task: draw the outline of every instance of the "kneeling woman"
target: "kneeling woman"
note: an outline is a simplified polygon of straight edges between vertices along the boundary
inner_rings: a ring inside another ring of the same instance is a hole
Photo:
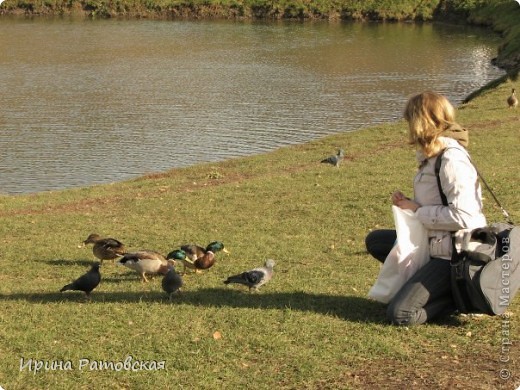
[[[389,303],[387,314],[390,321],[398,325],[410,325],[424,323],[442,315],[452,313],[455,309],[450,284],[451,232],[459,232],[485,226],[486,220],[482,210],[482,197],[477,173],[466,150],[468,139],[467,131],[455,122],[453,105],[443,96],[432,92],[424,92],[411,98],[405,108],[404,117],[408,123],[410,143],[416,146],[419,168],[414,180],[414,196],[411,200],[398,190],[392,194],[392,203],[400,208],[412,210],[428,231],[430,255],[430,261],[420,269],[406,282]],[[396,230],[375,230],[366,237],[366,246],[369,253],[383,263],[396,240]],[[439,153],[444,150],[439,174],[442,190],[447,200],[448,205],[443,205],[435,173],[435,163]]]

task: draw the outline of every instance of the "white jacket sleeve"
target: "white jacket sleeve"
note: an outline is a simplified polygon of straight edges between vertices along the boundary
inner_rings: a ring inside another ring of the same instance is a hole
[[[439,198],[437,204],[424,204],[417,211],[417,216],[427,229],[433,230],[454,231],[485,226],[486,222],[482,210],[482,203],[481,192],[476,170],[470,161],[466,152],[458,148],[447,148],[443,156],[440,171],[440,177],[442,189],[448,201],[448,206],[442,205],[439,190],[430,188],[431,191],[437,191]],[[430,170],[434,167],[435,157],[429,160]],[[433,173],[436,183],[436,177],[433,169]]]

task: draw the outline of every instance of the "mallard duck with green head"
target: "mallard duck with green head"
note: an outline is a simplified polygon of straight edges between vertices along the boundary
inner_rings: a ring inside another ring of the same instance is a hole
[[[149,282],[145,274],[160,274],[165,275],[169,269],[169,263],[175,263],[175,261],[166,259],[162,254],[152,250],[138,250],[140,251],[125,254],[118,262],[118,263],[139,273],[143,282]]]
[[[181,249],[177,249],[167,254],[166,259],[174,262],[175,264],[176,265],[180,263],[184,266],[183,273],[184,275],[186,267],[185,262],[186,261],[187,261],[192,265],[194,264],[189,260],[187,260],[187,256],[185,252]]]
[[[196,269],[194,262],[190,259],[188,257],[185,251],[181,249],[177,249],[167,254],[166,258],[169,260],[174,260],[176,264],[177,263],[181,263],[183,266],[183,270],[182,274],[184,275],[186,272],[186,268],[189,268],[195,270],[195,272],[199,272]],[[196,245],[193,244],[194,248]],[[186,247],[188,246],[184,246],[182,247]],[[201,247],[196,246],[199,248]]]
[[[203,270],[211,268],[216,263],[216,253],[221,251],[229,255],[229,251],[225,248],[223,243],[219,241],[213,241],[205,248],[204,248],[196,244],[189,244],[181,246],[181,251],[183,251],[185,255],[185,259],[176,259],[182,262],[184,267],[183,271],[185,274],[187,268],[193,269],[197,273]],[[167,258],[171,258],[170,255],[176,251],[169,253]]]
[[[124,244],[118,240],[111,238],[103,238],[98,234],[92,233],[83,242],[83,246],[86,246],[88,244],[93,244],[93,253],[96,258],[100,260],[101,264],[102,264],[104,260],[113,260],[123,255],[127,252]]]

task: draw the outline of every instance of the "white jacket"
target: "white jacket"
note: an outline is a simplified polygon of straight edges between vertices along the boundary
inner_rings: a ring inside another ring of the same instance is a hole
[[[469,230],[486,226],[486,220],[481,208],[483,208],[481,190],[476,170],[470,161],[468,152],[455,139],[440,137],[447,148],[443,156],[439,175],[440,175],[442,189],[448,201],[448,206],[443,206],[435,173],[435,164],[437,156],[425,160],[421,152],[418,152],[418,159],[422,164],[414,180],[414,200],[422,206],[415,213],[428,230],[430,246],[430,256],[447,259],[451,259],[451,232]]]

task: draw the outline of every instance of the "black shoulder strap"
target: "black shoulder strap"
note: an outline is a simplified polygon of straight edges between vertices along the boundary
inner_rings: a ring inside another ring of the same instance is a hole
[[[440,176],[440,170],[442,161],[442,157],[447,148],[445,148],[439,153],[435,162],[435,173],[439,191],[443,206],[448,206],[448,202],[442,188]]]
[[[450,262],[451,268],[451,275],[450,280],[453,299],[458,310],[463,313],[469,313],[466,302],[469,302],[465,286],[464,272],[465,264],[463,261],[464,255],[459,253],[458,252],[455,245],[455,241],[454,232],[451,232],[451,240],[452,254]],[[441,199],[444,206],[448,206],[448,201],[442,189],[440,175],[440,171],[443,155],[447,148],[444,148],[439,154],[435,162],[435,174]]]
[[[508,224],[514,225],[514,224],[509,214],[503,207],[494,193],[483,177],[478,170],[471,160],[469,159],[470,163],[472,164],[476,171],[478,176],[486,188],[492,196],[495,202],[501,210]],[[448,202],[446,197],[442,189],[440,177],[440,169],[442,161],[442,157],[445,151],[450,148],[445,148],[439,153],[435,162],[435,173],[437,181],[439,191],[443,205],[447,206]]]

